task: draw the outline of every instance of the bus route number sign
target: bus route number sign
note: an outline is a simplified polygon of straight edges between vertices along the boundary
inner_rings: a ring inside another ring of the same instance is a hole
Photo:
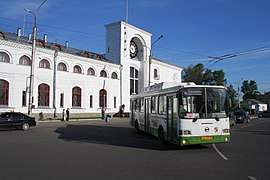
[[[213,139],[213,136],[204,136],[200,138],[202,139],[200,140],[206,140],[204,141],[211,140]]]

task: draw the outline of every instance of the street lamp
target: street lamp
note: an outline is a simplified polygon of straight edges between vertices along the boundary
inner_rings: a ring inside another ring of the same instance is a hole
[[[162,38],[165,36],[161,35],[158,39],[154,41],[151,45],[149,59],[149,77],[148,86],[150,86],[151,71],[151,66],[152,52],[153,45],[157,42]]]
[[[30,78],[30,82],[29,99],[28,110],[28,114],[31,114],[32,112],[33,98],[33,94],[34,78],[35,56],[36,46],[36,41],[37,25],[36,27],[37,21],[37,15],[39,11],[42,6],[46,1],[47,0],[43,0],[43,1],[38,8],[34,14],[34,12],[30,10],[25,8],[24,10],[28,12],[29,13],[31,13],[34,17],[33,35],[32,52],[31,56],[32,60],[31,65]]]
[[[243,76],[238,82],[234,82],[236,85],[237,83],[238,89],[238,108],[240,108],[240,89],[239,85],[242,80],[243,80]]]

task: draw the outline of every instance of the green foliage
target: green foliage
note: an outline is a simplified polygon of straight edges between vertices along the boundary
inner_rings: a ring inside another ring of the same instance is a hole
[[[229,96],[231,103],[230,111],[236,111],[238,108],[238,98],[237,93],[234,89],[233,85],[232,84],[228,87],[227,87],[229,94]]]
[[[213,71],[209,69],[205,69],[203,64],[198,64],[194,66],[190,66],[186,69],[184,69],[184,73],[185,73],[183,80],[187,82],[193,82],[198,85],[207,84],[212,84],[225,86],[226,84],[225,74],[223,70],[219,70]]]
[[[243,81],[241,89],[241,93],[242,92],[244,93],[243,97],[244,101],[246,99],[257,99],[257,96],[260,94],[258,90],[257,84],[254,80],[250,80],[250,82],[247,81],[249,80],[244,80],[246,81]]]

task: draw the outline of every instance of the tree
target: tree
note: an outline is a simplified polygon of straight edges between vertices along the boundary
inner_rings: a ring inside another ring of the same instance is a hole
[[[235,111],[239,108],[238,107],[237,92],[235,91],[233,86],[232,84],[228,87],[227,87],[229,94],[229,96],[231,103],[230,111]]]
[[[226,85],[225,72],[224,74],[223,70],[219,70],[213,71],[209,69],[205,69],[203,64],[198,64],[194,66],[189,66],[188,68],[184,70],[185,75],[183,76],[184,81],[190,82],[194,82],[194,83],[199,85],[204,84],[212,84],[225,86]]]
[[[244,80],[246,81],[243,81],[241,89],[241,93],[242,92],[244,93],[243,97],[244,101],[246,99],[257,99],[257,95],[259,95],[260,94],[258,90],[257,84],[254,80],[250,80],[250,82],[247,81],[249,80]]]
[[[184,76],[184,81],[190,82],[194,82],[196,84],[202,84],[203,78],[203,72],[204,68],[203,64],[198,64],[195,66],[190,66],[186,69],[184,71],[185,75]]]

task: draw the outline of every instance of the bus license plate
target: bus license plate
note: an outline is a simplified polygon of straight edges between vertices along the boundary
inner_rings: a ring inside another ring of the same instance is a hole
[[[200,138],[202,139],[200,140],[207,140],[205,141],[209,140],[212,140],[213,138],[213,136],[204,136]]]

